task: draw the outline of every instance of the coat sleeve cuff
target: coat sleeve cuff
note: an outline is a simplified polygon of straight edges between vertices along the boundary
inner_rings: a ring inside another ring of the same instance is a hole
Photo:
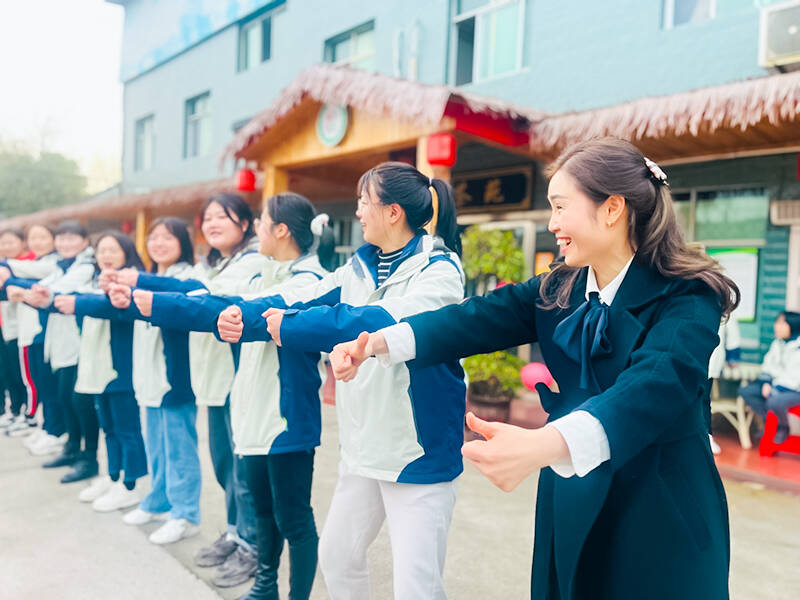
[[[554,472],[562,477],[571,477],[575,475],[582,477],[604,462],[610,459],[610,445],[605,431],[599,420],[586,411],[576,411],[549,423],[560,432],[566,443],[569,450],[569,457],[557,463],[550,465]]]
[[[379,330],[377,331],[383,335],[387,345],[388,352],[375,356],[383,366],[388,366],[412,360],[416,357],[416,344],[413,330],[407,322],[403,322]]]

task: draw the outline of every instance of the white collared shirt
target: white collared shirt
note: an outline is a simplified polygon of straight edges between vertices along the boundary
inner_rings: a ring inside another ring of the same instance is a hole
[[[569,457],[550,466],[556,474],[566,478],[575,475],[582,477],[604,462],[610,459],[610,449],[608,439],[602,424],[592,415],[586,411],[575,411],[549,423],[558,430],[564,439],[569,451]],[[375,357],[384,365],[390,365],[414,359],[416,355],[416,343],[413,330],[408,323],[403,322],[380,330],[387,344],[388,352]],[[585,298],[588,302],[590,292],[598,292],[602,304],[611,305],[633,261],[633,256],[614,279],[601,290],[592,267],[588,267]]]

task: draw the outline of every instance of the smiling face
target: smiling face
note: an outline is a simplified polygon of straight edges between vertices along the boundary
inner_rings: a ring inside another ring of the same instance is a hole
[[[96,252],[96,258],[98,266],[102,269],[122,269],[125,265],[126,259],[124,250],[116,239],[109,235],[100,239],[97,245]]]
[[[55,236],[55,247],[60,256],[67,259],[75,257],[87,247],[90,241],[79,234],[70,232],[71,233],[61,233]]]
[[[286,226],[282,224],[275,224],[270,216],[268,208],[264,208],[260,217],[257,221],[256,233],[259,240],[259,252],[265,256],[274,257],[279,245],[279,241],[285,234]]]
[[[159,224],[152,230],[148,236],[146,245],[148,254],[154,263],[159,266],[165,268],[177,262],[181,255],[180,240],[163,224]]]
[[[550,181],[548,192],[548,197],[552,212],[548,228],[555,236],[561,252],[567,265],[574,267],[584,267],[608,253],[619,234],[603,224],[601,217],[605,214],[604,207],[591,200],[578,186],[574,178],[562,169],[554,174]]]
[[[390,236],[390,230],[392,221],[391,212],[393,206],[400,210],[399,205],[386,205],[381,202],[374,190],[372,184],[365,186],[359,199],[356,214],[360,221],[362,228],[364,240],[371,244],[381,247]]]
[[[0,255],[1,255],[7,258],[15,258],[23,253],[25,248],[22,240],[14,234],[9,232],[7,232],[0,235]]]
[[[774,324],[774,333],[776,338],[781,339],[788,340],[791,336],[791,329],[783,314],[780,314],[777,318]]]
[[[220,204],[213,202],[208,205],[204,213],[201,229],[204,236],[211,247],[217,250],[224,256],[228,256],[234,247],[241,242],[249,224],[247,222],[237,223],[231,219]]]
[[[30,227],[27,234],[27,242],[29,249],[35,253],[38,258],[48,254],[54,250],[54,239],[52,233],[46,227],[39,225],[35,225]]]

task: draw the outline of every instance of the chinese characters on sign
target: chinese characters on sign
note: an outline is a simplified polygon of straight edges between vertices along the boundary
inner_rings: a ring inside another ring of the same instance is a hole
[[[453,185],[457,207],[461,211],[512,210],[527,209],[530,204],[530,173],[518,171],[492,175],[461,178],[453,176]]]

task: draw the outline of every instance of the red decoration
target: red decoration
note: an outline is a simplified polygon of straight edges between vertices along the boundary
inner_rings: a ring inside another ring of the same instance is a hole
[[[121,222],[120,228],[123,233],[127,235],[131,233],[134,229],[134,227],[133,223],[129,220],[125,220]]]
[[[255,174],[251,169],[240,169],[237,173],[237,189],[240,191],[254,191],[256,179]]]
[[[437,133],[429,136],[427,142],[427,160],[430,165],[437,166],[452,167],[456,161],[456,140],[450,133]]]
[[[202,218],[201,214],[197,214],[194,218],[194,225],[195,229],[199,231],[201,229],[202,223]]]
[[[521,370],[520,376],[523,383],[529,390],[535,391],[535,387],[538,383],[542,383],[548,387],[553,383],[553,377],[544,363],[531,362],[524,366]]]

